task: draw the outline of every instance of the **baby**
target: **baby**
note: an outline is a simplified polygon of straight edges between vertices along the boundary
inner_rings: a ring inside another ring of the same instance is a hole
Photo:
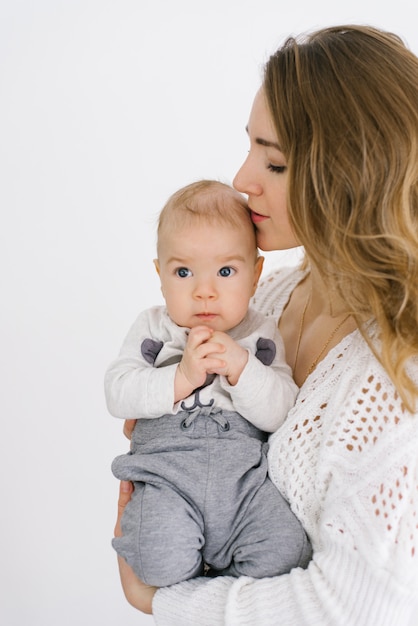
[[[267,476],[267,434],[279,428],[293,404],[298,390],[284,356],[284,348],[274,319],[264,316],[248,307],[262,271],[263,257],[258,255],[254,230],[245,201],[233,188],[216,181],[199,181],[177,191],[164,206],[159,218],[156,266],[166,306],[156,306],[141,313],[128,333],[118,358],[110,366],[105,377],[106,400],[110,413],[119,418],[137,418],[130,452],[116,458],[111,468],[117,478],[134,482],[134,492],[122,519],[123,536],[112,539],[114,548],[125,559],[141,580],[150,585],[167,586],[201,574],[264,577],[278,575],[298,566],[307,567],[312,551],[302,526]]]

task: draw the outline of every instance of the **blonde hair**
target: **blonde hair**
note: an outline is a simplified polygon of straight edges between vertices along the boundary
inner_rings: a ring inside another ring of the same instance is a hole
[[[216,180],[201,180],[190,184],[178,190],[170,197],[160,213],[157,232],[157,253],[159,249],[161,240],[164,235],[173,233],[180,229],[202,223],[207,224],[233,227],[235,229],[245,229],[254,236],[254,246],[256,250],[255,231],[249,215],[248,206],[243,196],[231,187]]]
[[[266,63],[264,78],[264,89],[281,148],[288,162],[288,210],[292,225],[307,254],[321,272],[329,288],[337,291],[360,324],[374,317],[379,329],[379,349],[363,328],[363,335],[389,374],[408,409],[413,410],[418,394],[418,389],[407,374],[407,362],[418,351],[418,59],[396,35],[365,26],[340,26],[322,29],[299,39],[291,37]]]

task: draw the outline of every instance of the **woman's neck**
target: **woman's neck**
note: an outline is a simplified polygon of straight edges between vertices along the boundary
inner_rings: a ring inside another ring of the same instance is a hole
[[[282,314],[279,324],[285,347],[286,359],[293,371],[295,382],[300,386],[317,365],[336,344],[347,334],[356,328],[355,320],[350,314],[343,300],[336,292],[331,290],[318,271],[314,267],[295,288]]]
[[[341,296],[328,284],[325,281],[321,274],[315,266],[311,264],[309,273],[306,279],[306,286],[310,293],[310,298],[309,307],[311,316],[316,317],[320,315],[327,315],[332,318],[337,318],[349,312],[346,304]]]

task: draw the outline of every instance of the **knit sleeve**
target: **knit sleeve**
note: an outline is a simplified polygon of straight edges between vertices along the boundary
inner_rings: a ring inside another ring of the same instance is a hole
[[[320,530],[324,538],[321,547],[332,541],[336,550],[341,549],[364,560],[366,573],[368,567],[372,566],[376,576],[384,577],[386,573],[394,588],[403,589],[406,594],[418,591],[418,417],[409,413],[384,370],[376,360],[371,359],[367,370],[359,378],[361,384],[347,386],[346,399],[328,428],[322,442],[322,462],[317,465],[317,483],[323,491],[323,498]]]

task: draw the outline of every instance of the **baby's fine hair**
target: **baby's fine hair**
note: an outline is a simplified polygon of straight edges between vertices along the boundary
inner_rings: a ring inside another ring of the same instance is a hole
[[[157,249],[162,235],[174,233],[179,230],[196,225],[204,224],[217,225],[250,230],[255,234],[253,225],[251,221],[247,204],[243,196],[230,186],[219,181],[213,180],[200,180],[183,187],[170,196],[159,215],[157,233],[158,240]]]

